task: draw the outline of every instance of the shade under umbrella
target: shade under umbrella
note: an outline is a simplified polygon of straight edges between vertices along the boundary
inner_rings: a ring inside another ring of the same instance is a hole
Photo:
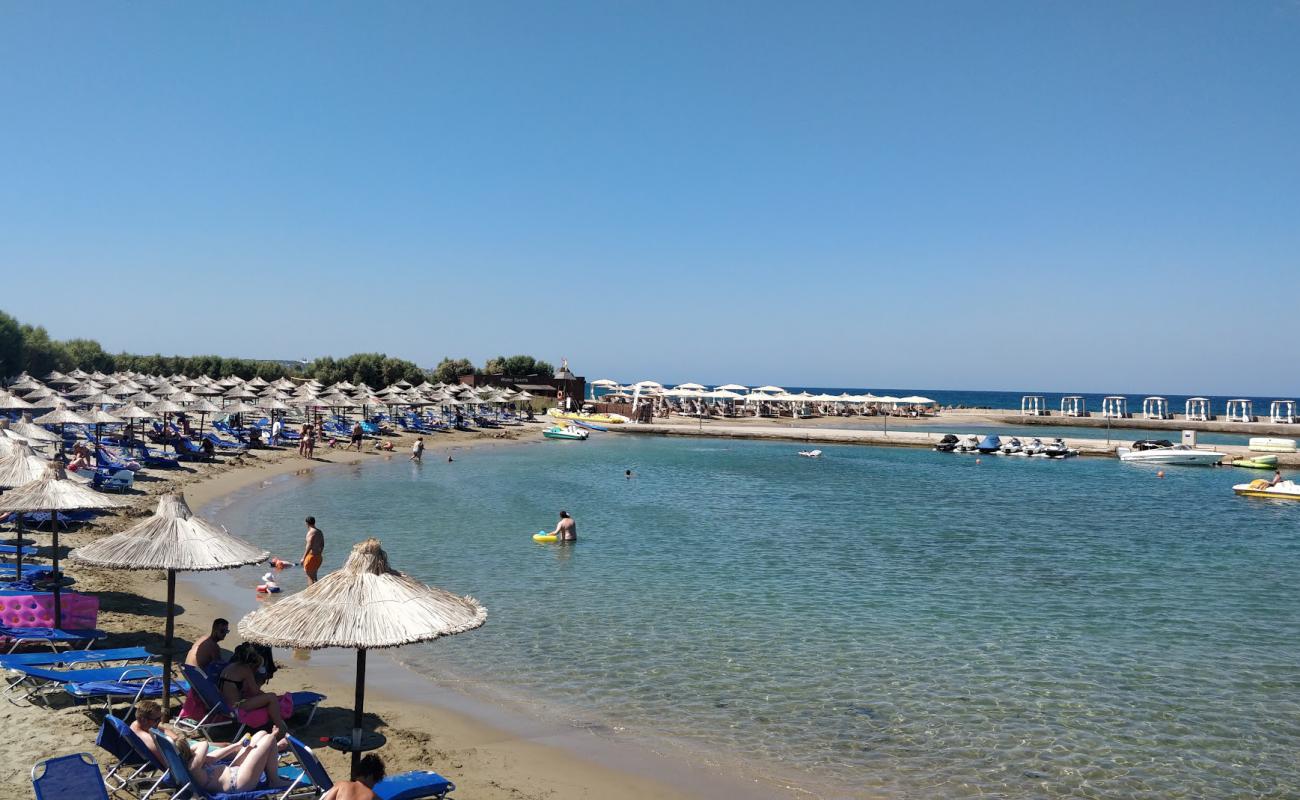
[[[170,679],[173,660],[176,572],[217,571],[265,561],[271,556],[268,552],[193,514],[180,492],[160,497],[154,516],[126,530],[77,549],[69,558],[79,563],[115,569],[138,570],[166,569],[167,573],[167,617],[163,652],[164,664],[163,706],[166,719],[170,713]]]
[[[388,648],[426,641],[475,629],[485,623],[488,611],[472,597],[463,597],[422,583],[391,568],[379,539],[371,538],[356,544],[343,567],[297,593],[251,613],[242,619],[237,628],[244,639],[268,645],[300,649],[336,647],[352,648],[357,650],[356,694],[351,745],[353,769],[357,767],[362,749],[362,726],[366,654],[369,649]]]
[[[6,492],[0,496],[0,512],[12,511],[22,513],[40,511],[49,511],[53,545],[53,555],[55,628],[62,626],[58,542],[58,511],[97,510],[129,506],[130,502],[123,498],[102,494],[69,479],[62,464],[54,462],[47,465],[45,473],[35,480]]]

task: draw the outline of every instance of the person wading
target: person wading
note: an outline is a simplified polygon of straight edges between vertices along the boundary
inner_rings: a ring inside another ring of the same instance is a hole
[[[309,585],[316,582],[318,571],[323,562],[324,535],[322,531],[316,527],[316,521],[313,515],[305,518],[307,529],[305,540],[305,548],[302,560],[302,565],[308,580]]]

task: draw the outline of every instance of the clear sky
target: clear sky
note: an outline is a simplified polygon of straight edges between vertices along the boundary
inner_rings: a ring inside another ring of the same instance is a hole
[[[111,350],[296,358],[377,349],[430,365],[444,355],[483,357],[521,352],[570,363],[587,377],[858,386],[1300,394],[1300,360],[1294,347],[1300,254],[1300,2],[714,2],[0,3],[0,308],[59,337],[92,336]]]

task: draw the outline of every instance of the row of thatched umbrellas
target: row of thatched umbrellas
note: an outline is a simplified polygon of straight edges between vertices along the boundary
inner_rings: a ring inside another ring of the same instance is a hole
[[[428,641],[477,628],[486,622],[487,610],[471,597],[464,597],[424,584],[393,569],[377,538],[356,544],[343,567],[299,592],[247,615],[237,626],[244,640],[293,649],[355,648],[357,666],[353,729],[346,741],[355,769],[363,749],[372,749],[375,736],[362,737],[366,651]],[[267,561],[270,553],[193,514],[180,493],[161,497],[154,515],[135,526],[73,551],[70,560],[83,564],[126,570],[167,570],[167,615],[162,653],[164,663],[163,700],[164,714],[170,714],[170,679],[174,659],[175,573],[229,569]],[[55,550],[54,569],[58,573],[58,511],[100,509],[127,505],[127,500],[99,493],[70,480],[57,462],[37,479],[0,496],[0,511],[50,511]],[[61,624],[58,581],[54,589],[56,627]]]

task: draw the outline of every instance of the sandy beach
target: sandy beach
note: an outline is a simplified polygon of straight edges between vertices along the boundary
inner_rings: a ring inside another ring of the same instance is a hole
[[[744,782],[698,770],[558,724],[497,714],[440,689],[388,658],[373,658],[367,693],[367,725],[387,735],[388,742],[381,752],[391,771],[434,769],[458,785],[456,796],[484,798],[649,798],[748,797]],[[100,517],[96,523],[60,537],[68,550],[128,526],[151,513],[158,494],[181,488],[196,511],[233,492],[286,475],[385,458],[404,458],[411,437],[394,438],[395,452],[380,454],[319,450],[315,460],[302,459],[292,450],[260,450],[170,472],[156,471],[137,484],[139,503],[122,513]],[[0,744],[0,797],[21,797],[30,794],[29,769],[37,759],[84,751],[103,761],[108,756],[94,745],[99,717],[58,699],[53,707],[0,703],[0,724],[22,736],[9,735]],[[101,597],[99,627],[111,634],[99,647],[161,644],[164,612],[162,573],[109,571],[73,566],[78,589]],[[310,655],[311,667],[306,667],[300,654],[277,652],[282,667],[272,687],[278,691],[313,690],[329,696],[310,726],[298,726],[294,732],[310,744],[350,726],[353,685],[350,653],[324,651]],[[226,615],[233,623],[256,604],[251,597],[214,598],[206,588],[219,582],[200,574],[178,580],[177,637],[187,643],[205,632],[212,618]],[[431,438],[425,461],[436,463],[451,451],[541,440],[538,425],[517,432],[448,433]],[[346,775],[347,756],[322,747],[318,752],[332,775]],[[235,632],[222,645],[228,650],[239,642]],[[37,533],[37,546],[49,545],[47,537]],[[332,546],[344,547],[343,535]]]

